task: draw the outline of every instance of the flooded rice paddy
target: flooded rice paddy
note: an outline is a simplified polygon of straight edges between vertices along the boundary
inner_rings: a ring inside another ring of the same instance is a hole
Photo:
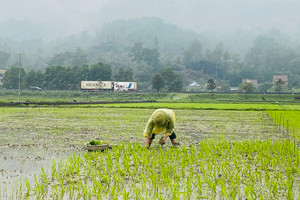
[[[155,109],[107,108],[95,107],[46,107],[12,108],[3,108],[0,119],[0,197],[9,198],[13,196],[17,198],[18,192],[18,184],[27,181],[32,185],[36,184],[36,177],[40,176],[42,167],[48,175],[50,174],[53,162],[57,163],[62,159],[68,160],[72,156],[81,156],[84,152],[83,148],[86,143],[94,139],[108,141],[112,144],[134,144],[139,146],[143,146],[144,140],[142,133],[149,117]],[[179,142],[184,146],[196,146],[200,144],[204,141],[219,141],[220,136],[227,141],[237,141],[254,140],[263,141],[268,139],[272,141],[280,140],[284,138],[284,134],[277,128],[263,111],[235,111],[213,110],[175,110],[176,116],[176,123],[175,130]],[[120,195],[116,197],[126,197],[135,198],[138,196],[132,195],[128,196],[125,189],[125,196]],[[32,191],[26,197],[36,199]],[[68,199],[71,194],[69,191],[68,195],[64,195],[60,198]],[[154,141],[153,149],[158,148],[157,141]],[[110,199],[112,197],[107,195],[98,198]],[[89,199],[88,197],[82,196],[76,196],[82,199]],[[170,148],[170,142],[168,142],[164,148]],[[206,195],[212,195],[213,193],[207,191]],[[54,197],[50,195],[47,196],[50,199]],[[169,194],[166,188],[162,187]],[[184,177],[185,182],[188,177]],[[92,198],[97,199],[97,195]],[[166,199],[171,196],[165,196]]]

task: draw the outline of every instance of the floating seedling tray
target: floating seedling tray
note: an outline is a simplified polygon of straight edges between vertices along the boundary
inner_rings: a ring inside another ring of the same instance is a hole
[[[112,145],[106,144],[102,144],[104,145],[86,145],[85,150],[92,151],[103,151],[108,149],[112,149]]]

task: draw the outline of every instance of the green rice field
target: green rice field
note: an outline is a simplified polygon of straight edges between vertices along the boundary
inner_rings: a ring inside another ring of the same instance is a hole
[[[300,177],[299,124],[300,108],[299,104],[262,103],[241,104],[199,103],[126,103],[118,104],[47,106],[0,107],[0,199],[140,199],[300,199]],[[144,147],[144,138],[142,134],[149,117],[156,109],[161,107],[174,109],[176,116],[175,130],[180,147],[172,147],[168,139],[163,147],[158,144],[158,139],[154,140],[149,150]],[[83,148],[91,140],[109,141],[113,149],[100,152],[88,152]]]

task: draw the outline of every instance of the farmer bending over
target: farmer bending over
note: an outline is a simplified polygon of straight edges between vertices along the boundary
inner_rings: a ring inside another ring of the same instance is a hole
[[[174,129],[175,121],[175,114],[173,110],[169,109],[157,109],[151,116],[149,119],[143,134],[145,137],[145,143],[147,148],[151,146],[152,141],[158,133],[159,134],[164,134],[164,136],[160,139],[159,144],[163,145],[164,144],[167,137],[169,137],[173,145],[178,145],[180,144],[176,142],[176,135],[173,130]]]

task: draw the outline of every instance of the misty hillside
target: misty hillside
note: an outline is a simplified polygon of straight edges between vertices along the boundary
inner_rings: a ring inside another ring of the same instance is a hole
[[[27,21],[19,22],[15,21],[12,23],[4,23],[0,24],[0,51],[8,52],[12,55],[8,63],[12,66],[17,60],[17,53],[24,53],[24,59],[28,58],[26,65],[29,68],[42,68],[39,66],[33,66],[39,64],[46,66],[48,58],[56,54],[68,51],[75,51],[78,47],[88,52],[88,56],[91,61],[99,59],[99,54],[105,54],[109,52],[115,54],[127,54],[136,42],[142,42],[147,47],[151,47],[158,46],[162,54],[181,54],[183,50],[192,40],[197,39],[201,40],[200,35],[194,31],[190,30],[185,30],[175,25],[165,22],[161,19],[154,17],[144,17],[125,20],[117,20],[104,24],[99,30],[87,31],[83,31],[82,33],[59,38],[55,40],[48,41],[50,33],[45,29]],[[38,57],[40,62],[34,62]],[[44,64],[40,61],[44,59]]]
[[[226,48],[234,53],[238,52],[244,54],[254,40],[256,36],[254,32],[241,31],[219,34],[215,32],[208,32],[198,33],[192,30],[187,30],[173,24],[164,22],[162,19],[155,17],[141,17],[143,18],[122,19],[113,21],[105,24],[100,28],[88,31],[86,30],[79,33],[50,40],[52,32],[47,26],[40,26],[27,20],[21,21],[14,20],[6,23],[0,23],[0,50],[11,54],[6,66],[13,65],[18,62],[18,53],[24,54],[24,62],[26,68],[33,69],[42,69],[46,67],[49,59],[56,54],[62,53],[66,51],[76,51],[77,47],[83,49],[88,55],[88,61],[95,62],[101,58],[105,59],[107,53],[118,55],[123,54],[127,54],[136,42],[142,42],[145,47],[153,47],[157,46],[160,50],[161,54],[181,55],[183,51],[191,41],[196,39],[200,41],[204,50],[214,48],[217,43],[222,42]]]
[[[105,24],[101,30],[100,35],[104,41],[110,41],[122,44],[126,47],[132,46],[135,42],[142,42],[147,47],[154,47],[155,43],[157,42],[160,49],[163,53],[172,53],[177,54],[181,53],[183,49],[191,40],[196,39],[201,39],[200,35],[194,31],[190,30],[185,30],[175,25],[168,23],[166,23],[161,19],[154,17],[144,17],[142,18],[137,18],[126,20],[116,20],[110,23]]]
[[[40,27],[28,22],[21,23],[1,24],[7,30],[2,30],[0,37],[0,68],[8,69],[19,64],[19,54],[22,53],[22,64],[27,72],[31,69],[44,71],[48,67],[59,65],[69,67],[82,66],[86,64],[90,66],[101,61],[111,67],[113,76],[121,68],[127,69],[131,68],[134,73],[134,80],[142,82],[149,82],[154,74],[165,67],[169,67],[182,75],[185,86],[193,81],[205,83],[210,77],[220,81],[225,81],[223,85],[238,86],[243,79],[257,79],[259,83],[272,82],[273,74],[287,74],[292,85],[291,87],[299,85],[299,62],[300,56],[299,39],[277,29],[272,29],[264,32],[241,30],[220,33],[211,31],[203,32],[198,32],[191,30],[187,30],[156,17],[141,17],[129,19],[119,19],[105,24],[100,28],[96,28],[92,30],[86,30],[80,33],[49,40],[47,29],[39,30]],[[31,37],[23,39],[19,35]]]
[[[27,20],[18,21],[12,20],[0,23],[0,50],[4,51],[8,51],[13,54],[23,52],[29,55],[38,53],[38,56],[48,57],[60,52],[69,51],[73,51],[77,48],[87,49],[94,46],[100,50],[107,51],[110,47],[109,51],[116,53],[126,51],[137,42],[142,42],[147,47],[158,45],[162,53],[169,54],[180,54],[190,41],[197,39],[202,43],[204,49],[212,49],[218,42],[222,42],[229,50],[235,53],[245,53],[257,35],[261,33],[257,31],[238,30],[220,33],[209,31],[199,33],[191,29],[184,29],[175,24],[167,23],[161,19],[156,17],[139,17],[141,18],[121,19],[115,20],[105,24],[98,29],[84,30],[80,33],[67,36],[58,37],[54,39],[52,36],[55,31],[46,25],[39,25]]]

